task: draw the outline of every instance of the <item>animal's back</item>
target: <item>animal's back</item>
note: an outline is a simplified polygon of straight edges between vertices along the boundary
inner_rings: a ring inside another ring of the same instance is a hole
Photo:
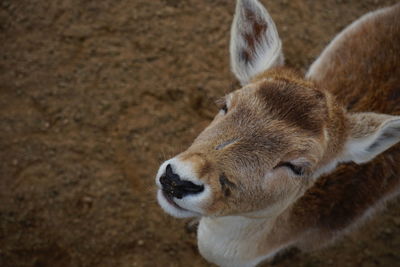
[[[311,67],[308,75],[334,94],[339,102],[350,110],[355,112],[366,111],[393,114],[400,114],[400,3],[394,6],[382,9],[365,15],[346,29],[334,39],[321,56]]]
[[[308,76],[334,94],[339,102],[343,104],[349,111],[360,112],[374,112],[400,115],[400,3],[395,6],[380,10],[366,15],[339,34],[311,67]],[[306,230],[311,228],[316,230],[313,237],[317,238],[323,235],[333,235],[359,222],[361,218],[365,218],[382,203],[386,200],[398,194],[400,189],[400,145],[398,144],[366,164],[360,165],[352,163],[344,164],[336,169],[333,173],[320,177],[316,183],[296,204],[294,208],[294,214],[297,227],[302,227]]]

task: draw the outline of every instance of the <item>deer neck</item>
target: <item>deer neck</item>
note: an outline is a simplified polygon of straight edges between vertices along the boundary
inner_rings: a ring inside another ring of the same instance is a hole
[[[272,256],[282,247],[287,243],[278,242],[280,233],[275,231],[277,223],[281,224],[284,220],[280,218],[282,214],[264,214],[260,212],[255,213],[238,216],[204,217],[200,220],[198,231],[198,246],[201,254],[210,261],[222,266],[253,266],[262,261]]]

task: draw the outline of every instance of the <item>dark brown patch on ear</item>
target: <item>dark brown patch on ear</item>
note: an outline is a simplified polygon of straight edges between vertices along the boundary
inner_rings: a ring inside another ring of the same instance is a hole
[[[221,189],[224,194],[225,197],[229,197],[231,194],[231,188],[235,188],[236,186],[237,185],[228,180],[224,173],[220,175],[219,180],[219,181],[221,185]]]
[[[268,24],[264,21],[260,20],[253,11],[245,7],[244,11],[245,15],[245,19],[248,23],[252,25],[250,32],[243,33],[243,37],[247,44],[246,49],[244,49],[240,52],[240,56],[243,61],[247,64],[252,61],[255,53],[257,44],[261,43],[264,34],[268,28]]]
[[[240,57],[247,65],[250,62],[251,56],[249,52],[247,50],[243,49],[240,53]]]
[[[302,87],[293,82],[282,79],[274,83],[270,82],[262,83],[258,91],[258,95],[263,102],[265,102],[265,108],[275,119],[285,121],[290,125],[293,125],[317,135],[321,134],[323,128],[324,120],[327,119],[327,113],[324,99],[322,99],[324,94],[316,90]]]

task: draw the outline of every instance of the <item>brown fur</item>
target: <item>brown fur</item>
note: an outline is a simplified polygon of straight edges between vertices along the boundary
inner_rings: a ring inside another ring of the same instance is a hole
[[[241,58],[247,63],[251,62],[254,56],[255,52],[256,45],[259,45],[263,33],[267,30],[268,26],[267,24],[257,18],[257,16],[253,13],[249,9],[245,7],[244,10],[246,18],[250,21],[252,25],[251,30],[252,28],[252,32],[249,32],[245,34],[245,39],[247,43],[247,49],[243,49],[241,52]]]
[[[240,227],[241,244],[258,243],[251,249],[245,247],[241,260],[250,260],[265,255],[290,244],[295,244],[304,249],[319,247],[361,220],[368,212],[385,200],[400,192],[400,144],[395,145],[366,164],[358,165],[351,163],[340,164],[333,173],[320,175],[332,169],[337,162],[355,159],[346,159],[349,141],[376,131],[387,116],[375,114],[371,116],[354,112],[372,112],[400,115],[399,93],[400,87],[400,3],[388,11],[382,12],[346,32],[345,37],[336,42],[329,54],[321,57],[324,61],[308,81],[292,70],[281,67],[268,70],[254,77],[248,85],[228,95],[224,103],[224,108],[186,151],[177,156],[180,161],[191,163],[197,178],[211,188],[212,196],[202,206],[205,215],[218,216],[203,223],[218,223],[219,218],[228,215],[236,215],[250,219],[247,227]],[[249,49],[255,49],[255,45],[261,34],[260,24],[245,7],[245,13],[249,24],[253,26],[253,39],[243,33]],[[290,167],[294,165],[302,170],[298,174]],[[234,225],[235,219],[225,221]]]
[[[277,120],[285,125],[280,127],[271,121],[269,126],[276,135],[273,147],[288,142],[279,136],[288,136],[290,132],[303,131],[320,138],[323,129],[329,129],[329,139],[325,161],[329,161],[342,147],[349,130],[345,112],[346,107],[349,111],[369,111],[393,114],[400,114],[400,106],[397,100],[400,82],[400,36],[398,28],[400,27],[400,4],[392,12],[391,16],[379,17],[365,24],[339,47],[321,76],[315,82],[302,79],[292,70],[277,68],[268,71],[256,77],[253,81],[258,87],[257,97],[262,100],[266,112],[265,116]],[[312,187],[294,204],[289,213],[284,213],[281,217],[281,228],[286,224],[288,228],[283,232],[292,234],[317,228],[319,238],[323,236],[330,237],[354,223],[385,196],[399,190],[400,178],[399,180],[400,166],[394,159],[400,159],[399,145],[397,145],[367,164],[361,165],[351,163],[340,165],[334,173],[320,177]],[[240,116],[246,119],[254,115],[252,111],[243,109]],[[282,241],[286,236],[278,229],[276,238]],[[245,149],[253,152],[257,138]],[[384,40],[379,40],[375,36],[383,36],[379,32],[389,32],[384,35]],[[275,158],[280,154],[279,150],[272,150]],[[274,80],[271,82],[265,82],[266,77]],[[368,44],[360,49],[362,43]]]
[[[300,80],[300,77],[294,75],[290,70],[279,69],[279,76],[275,74],[277,70],[275,70],[271,74],[268,72],[263,75],[274,80],[274,83],[264,82],[260,85],[258,92],[259,96],[265,103],[265,109],[268,115],[274,114],[273,115],[276,119],[284,121],[289,125],[293,125],[303,130],[308,131],[313,135],[317,136],[321,134],[327,113],[327,109],[325,99],[325,94],[317,89],[315,87],[312,83],[306,83]]]
[[[400,4],[391,10],[389,14],[381,15],[365,23],[342,43],[340,45],[329,59],[330,63],[325,64],[326,68],[320,71],[316,81],[321,87],[326,88],[335,95],[339,103],[353,112],[368,111],[400,115],[400,104],[397,100],[400,90]],[[360,165],[352,163],[340,165],[334,173],[320,177],[317,181],[294,206],[292,212],[293,227],[297,228],[299,224],[303,229],[315,227],[321,231],[333,233],[340,231],[353,224],[366,213],[368,209],[375,206],[385,197],[399,191],[400,183],[400,166],[397,162],[400,158],[400,145],[398,144],[366,164]],[[361,49],[360,44],[365,44]]]

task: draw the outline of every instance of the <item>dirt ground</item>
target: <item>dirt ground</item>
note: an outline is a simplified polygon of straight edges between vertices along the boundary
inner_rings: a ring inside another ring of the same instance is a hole
[[[1,0],[0,8],[0,266],[209,266],[197,252],[195,234],[186,230],[186,221],[172,218],[162,212],[155,200],[154,176],[161,162],[184,149],[211,119],[216,110],[213,100],[239,86],[229,71],[228,52],[229,32],[235,1],[221,0],[50,0],[35,1]],[[365,12],[397,2],[389,0],[336,1],[292,0],[264,0],[276,23],[283,41],[287,64],[304,71],[339,30]],[[276,260],[274,266],[400,266],[400,201],[393,201],[387,208],[358,230],[327,249],[309,254],[294,253]]]

